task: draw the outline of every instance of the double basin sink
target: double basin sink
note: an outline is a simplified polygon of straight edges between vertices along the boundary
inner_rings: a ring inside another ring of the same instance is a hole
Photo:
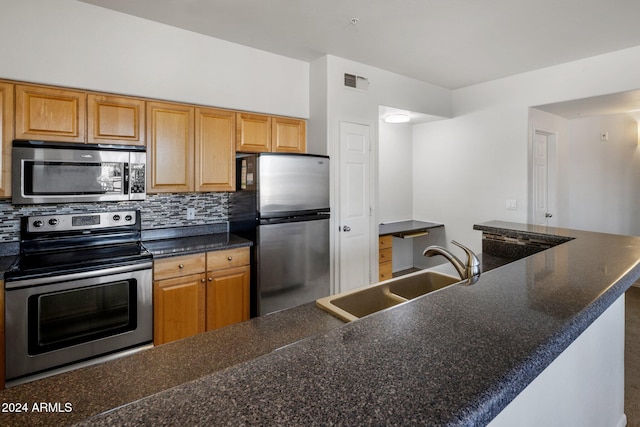
[[[319,299],[316,302],[319,307],[339,318],[349,322],[379,311],[389,308],[434,291],[441,289],[462,281],[459,277],[432,270],[424,270],[366,287]]]

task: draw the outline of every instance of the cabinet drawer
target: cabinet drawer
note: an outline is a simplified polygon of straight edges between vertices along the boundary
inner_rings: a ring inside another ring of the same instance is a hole
[[[210,271],[234,267],[242,266],[250,264],[249,247],[242,247],[244,248],[239,248],[208,252],[207,255],[207,270]]]
[[[392,278],[392,262],[387,262],[383,263],[379,263],[379,281],[382,281],[387,280]]]
[[[154,261],[154,280],[162,280],[168,278],[184,276],[192,274],[203,273],[205,272],[205,253],[201,254],[195,254],[165,258]]]
[[[390,248],[386,249],[381,249],[379,252],[379,263],[389,262],[392,261],[392,250],[393,249]]]
[[[393,240],[392,242],[393,237],[391,235],[387,235],[385,236],[380,236],[379,239],[379,248],[380,250],[385,249],[392,248],[393,244],[392,246]]]

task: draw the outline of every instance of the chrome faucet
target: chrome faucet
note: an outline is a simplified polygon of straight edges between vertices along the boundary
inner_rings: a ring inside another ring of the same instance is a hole
[[[430,257],[436,255],[442,255],[453,265],[463,280],[468,280],[470,285],[471,284],[475,283],[480,275],[480,262],[477,256],[468,248],[453,240],[450,242],[466,251],[467,259],[466,264],[463,264],[462,261],[449,251],[443,247],[435,245],[429,246],[423,251],[423,255]]]

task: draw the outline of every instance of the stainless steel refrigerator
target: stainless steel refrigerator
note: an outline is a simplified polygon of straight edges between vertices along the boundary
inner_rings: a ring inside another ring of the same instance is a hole
[[[230,232],[253,240],[252,255],[251,287],[252,291],[251,316],[263,315],[309,302],[330,294],[329,231],[329,158],[325,156],[281,153],[262,153],[258,154],[238,154],[236,161],[237,175],[236,192],[230,193],[229,208]]]

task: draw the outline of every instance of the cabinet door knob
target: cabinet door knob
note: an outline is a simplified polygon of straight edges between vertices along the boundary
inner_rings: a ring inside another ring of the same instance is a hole
[[[230,261],[232,261],[233,257],[232,256],[228,256],[227,260],[228,259]]]
[[[212,277],[209,277],[208,280],[209,281],[211,282],[213,280]]]
[[[184,264],[179,264],[179,268],[181,269],[184,268]]]
[[[204,283],[205,281],[204,277],[202,280],[201,278],[201,282]]]

